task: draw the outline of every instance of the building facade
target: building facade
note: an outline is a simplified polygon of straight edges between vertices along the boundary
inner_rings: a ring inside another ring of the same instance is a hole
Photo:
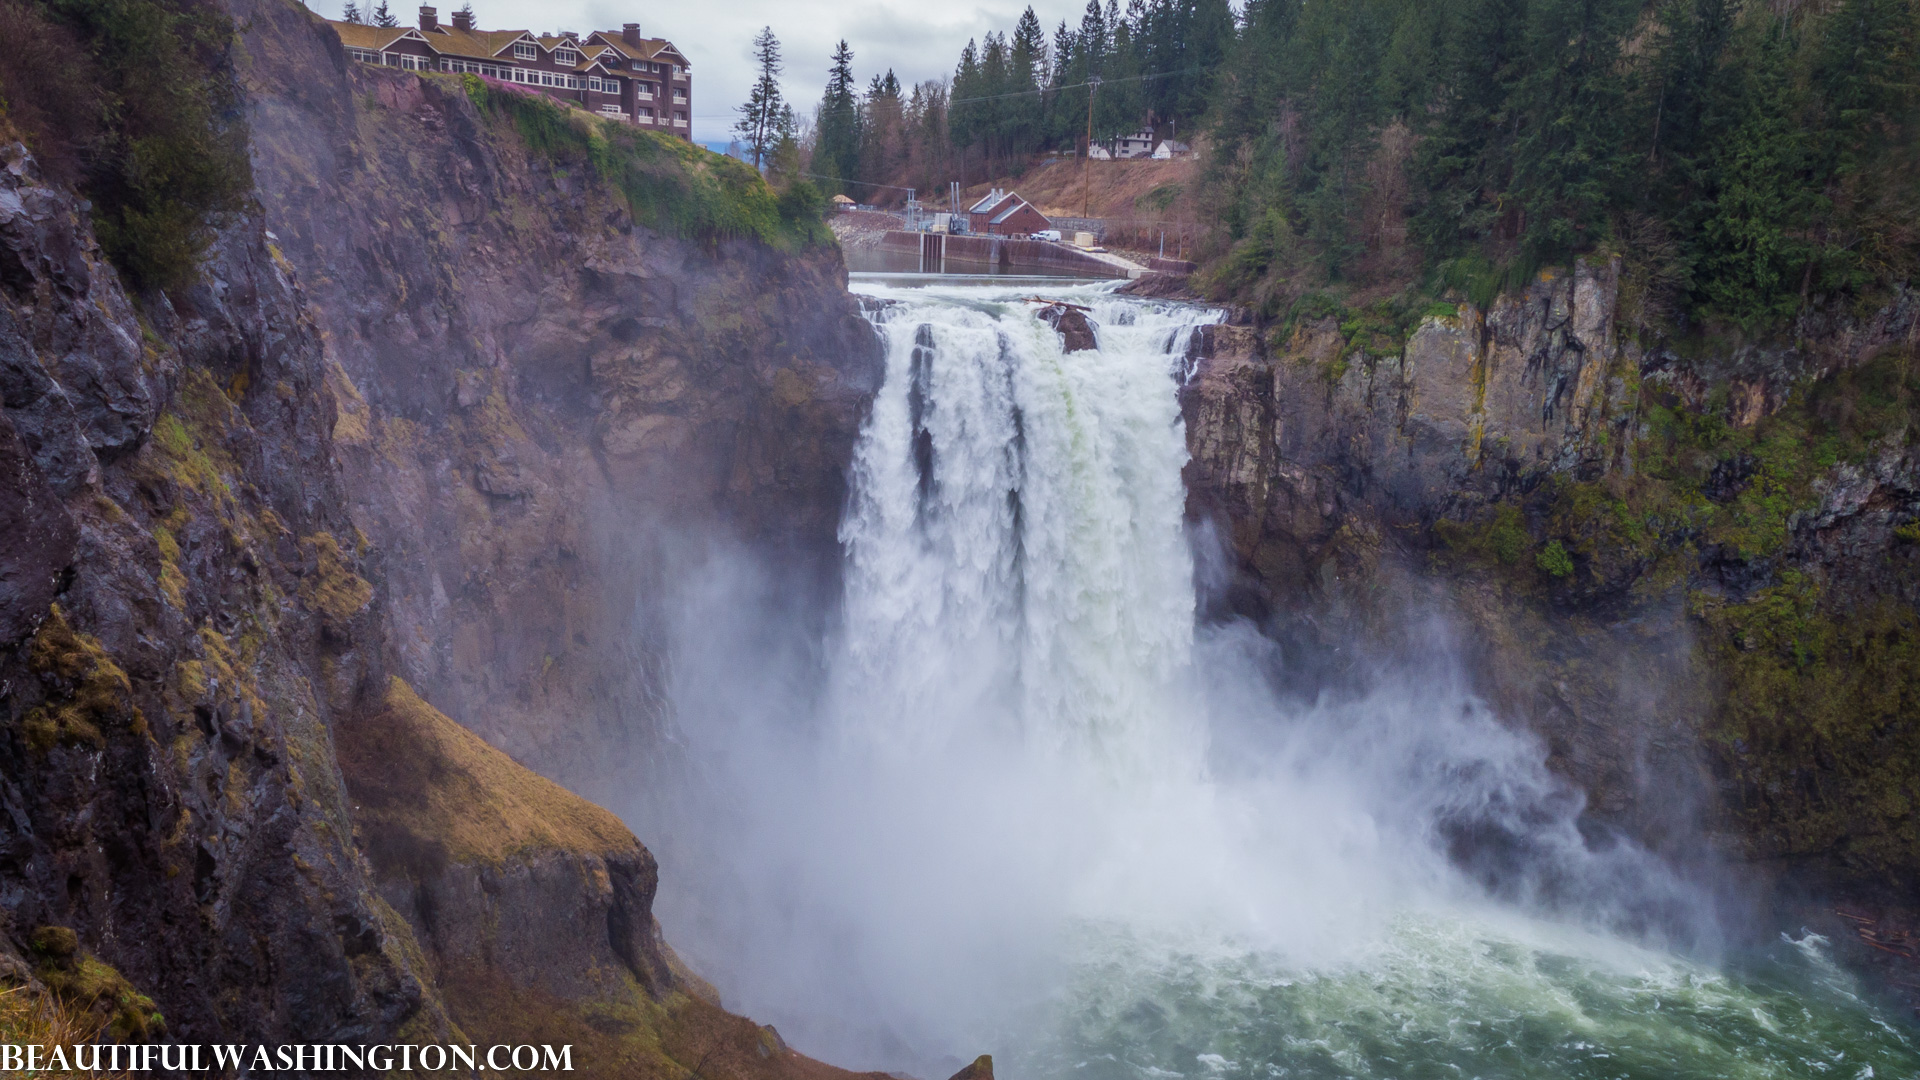
[[[436,8],[422,6],[416,27],[384,27],[330,20],[349,58],[365,63],[414,70],[472,74],[531,89],[580,105],[589,112],[691,140],[691,65],[670,41],[641,37],[638,23],[627,23],[619,32],[537,35],[522,30],[488,31],[475,29],[469,12],[456,12],[450,25],[439,23]]]
[[[1034,207],[1015,193],[994,189],[970,207],[966,213],[968,231],[975,234],[1007,236],[1024,236],[1050,228],[1050,221]]]

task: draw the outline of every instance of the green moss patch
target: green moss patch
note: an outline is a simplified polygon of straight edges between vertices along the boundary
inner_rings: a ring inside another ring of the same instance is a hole
[[[144,736],[148,731],[145,718],[131,700],[131,684],[126,674],[94,637],[73,630],[57,603],[30,643],[29,662],[49,691],[46,702],[28,712],[23,724],[27,745],[43,753],[60,744],[105,749],[107,731],[122,727]]]
[[[376,713],[344,721],[336,735],[342,769],[359,810],[357,818],[368,838],[369,854],[383,865],[431,873],[439,862],[495,865],[526,851],[555,850],[607,856],[631,856],[639,843],[614,815],[528,770],[421,699],[405,681],[392,678]]]
[[[1779,583],[1735,605],[1696,595],[1693,610],[1708,631],[1706,647],[1723,682],[1724,695],[1710,720],[1709,735],[1737,794],[1736,810],[1761,856],[1832,854],[1861,876],[1896,884],[1911,873],[1920,846],[1920,630],[1920,615],[1891,601],[1841,612],[1826,610],[1818,583],[1790,570]]]
[[[165,1035],[165,1020],[153,1001],[134,987],[117,970],[81,948],[74,930],[57,926],[41,926],[30,937],[36,977],[68,1009],[99,1017],[103,1031],[119,1042],[147,1042]]]
[[[343,633],[351,621],[367,608],[373,596],[372,585],[355,572],[337,540],[330,533],[320,532],[304,538],[300,543],[314,561],[315,570],[302,583],[301,598],[305,604],[322,615],[330,629]]]

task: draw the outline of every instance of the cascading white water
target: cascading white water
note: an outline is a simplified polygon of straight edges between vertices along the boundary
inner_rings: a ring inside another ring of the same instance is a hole
[[[986,1050],[1003,1054],[1003,1072],[1171,1080],[1172,1075],[1570,1075],[1645,1046],[1709,1048],[1721,1030],[1732,1055],[1702,1075],[1760,1053],[1791,1058],[1801,1043],[1736,1029],[1779,1001],[1594,929],[1687,908],[1686,890],[1631,844],[1590,852],[1575,826],[1580,800],[1545,772],[1541,748],[1500,724],[1466,691],[1438,645],[1431,665],[1378,672],[1366,693],[1292,706],[1270,692],[1271,647],[1245,625],[1196,628],[1192,549],[1183,523],[1185,443],[1176,395],[1189,335],[1214,313],[1081,287],[1069,296],[1091,307],[1100,347],[1070,354],[1019,293],[1003,289],[889,290],[874,322],[887,347],[887,373],[860,444],[842,537],[847,554],[843,625],[828,643],[781,638],[752,568],[721,558],[690,580],[675,660],[675,704],[697,774],[646,833],[662,840],[662,921],[746,1012],[775,1022],[796,1046],[848,1066],[937,1070]],[[1461,823],[1522,848],[1499,903],[1448,861],[1443,834]],[[1831,1031],[1865,1030],[1841,1004],[1818,1014]],[[1875,1027],[1859,1054],[1911,1052]],[[1530,1037],[1540,1052],[1503,1059],[1501,1047]],[[1527,914],[1551,898],[1557,918]]]
[[[1218,317],[1200,309],[1107,302],[1096,313],[1106,335],[1099,350],[1064,355],[1060,336],[1020,300],[963,304],[905,298],[877,321],[889,345],[888,373],[858,452],[854,501],[841,533],[849,556],[843,663],[837,670],[835,714],[848,737],[918,753],[977,736],[982,725],[999,725],[1040,752],[1093,759],[1129,778],[1190,776],[1199,765],[1197,734],[1176,723],[1175,681],[1189,663],[1194,611],[1191,562],[1182,523],[1184,443],[1172,378],[1195,326]]]

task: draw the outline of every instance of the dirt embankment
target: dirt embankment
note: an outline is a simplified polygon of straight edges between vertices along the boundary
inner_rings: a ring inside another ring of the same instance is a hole
[[[850,210],[836,214],[829,219],[829,225],[844,249],[878,249],[887,232],[906,228],[905,219],[895,214],[875,211]]]

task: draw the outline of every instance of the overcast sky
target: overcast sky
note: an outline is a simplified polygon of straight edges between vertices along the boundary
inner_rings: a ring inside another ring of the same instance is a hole
[[[797,111],[810,116],[821,95],[831,52],[838,39],[845,38],[853,49],[855,72],[863,87],[872,74],[891,68],[904,83],[951,75],[965,41],[995,30],[1009,32],[1027,4],[1025,0],[706,0],[662,2],[599,0],[473,0],[477,22],[482,29],[526,29],[534,31],[617,29],[627,21],[639,21],[643,35],[670,39],[689,58],[694,72],[694,138],[702,142],[725,142],[734,119],[733,109],[744,100],[753,75],[750,40],[762,26],[771,26],[782,44],[786,69],[782,82]],[[1049,35],[1063,18],[1076,27],[1086,0],[1036,0],[1031,4]],[[420,1],[392,0],[394,14],[406,22]],[[457,0],[439,0],[442,20],[458,5]],[[338,3],[333,3],[329,16],[338,17]],[[307,0],[323,6],[333,0]]]

